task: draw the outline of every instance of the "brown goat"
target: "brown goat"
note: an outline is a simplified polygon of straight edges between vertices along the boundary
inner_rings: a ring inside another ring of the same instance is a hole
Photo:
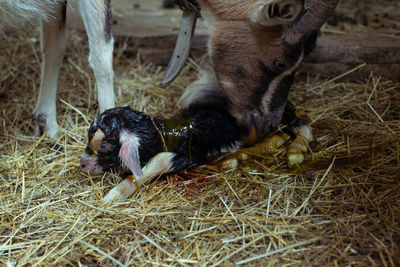
[[[179,102],[182,107],[186,107],[194,103],[205,103],[212,100],[216,94],[225,94],[230,101],[229,110],[242,126],[256,129],[257,137],[261,138],[275,129],[284,120],[283,116],[289,91],[294,79],[296,69],[306,55],[314,48],[318,31],[336,7],[338,0],[314,0],[308,10],[304,9],[304,0],[227,0],[198,0],[202,15],[208,25],[210,38],[208,43],[209,65],[200,72],[201,78],[190,85],[183,94]]]

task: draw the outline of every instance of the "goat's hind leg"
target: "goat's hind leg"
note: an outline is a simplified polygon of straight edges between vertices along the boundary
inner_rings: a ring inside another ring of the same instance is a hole
[[[112,64],[113,40],[111,29],[112,25],[111,8],[110,0],[93,0],[89,1],[85,0],[80,0],[80,11],[88,37],[89,43],[89,63],[94,72],[96,80],[96,84],[98,95],[98,101],[100,109],[100,112],[115,106],[113,80],[114,77]]]
[[[56,103],[57,83],[59,74],[59,70],[63,60],[66,44],[65,32],[66,12],[66,2],[59,4],[51,14],[49,14],[52,18],[48,21],[41,21],[41,46],[42,58],[41,81],[37,103],[32,115],[37,124],[35,134],[39,136],[46,132],[49,137],[55,137],[58,131],[58,127],[56,117]]]

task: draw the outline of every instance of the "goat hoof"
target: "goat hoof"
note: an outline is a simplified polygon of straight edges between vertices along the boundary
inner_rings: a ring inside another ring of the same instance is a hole
[[[304,156],[303,153],[288,153],[287,158],[288,156],[288,161],[289,167],[292,167],[300,165],[304,160]]]
[[[238,159],[236,158],[229,158],[231,159],[227,159],[222,162],[221,165],[220,164],[222,170],[225,170],[234,169],[238,167]]]
[[[310,127],[305,124],[293,129],[294,130],[295,138],[294,140],[290,141],[288,145],[285,145],[284,150],[285,148],[289,167],[299,166],[305,159],[305,154],[308,149],[308,145],[313,139]],[[268,138],[261,143],[263,144],[265,153],[275,153],[281,151],[284,144],[289,141],[290,137],[288,134],[285,133],[281,135],[274,135]]]
[[[58,130],[58,126],[55,119],[53,120],[49,120],[47,115],[42,113],[33,113],[31,116],[33,120],[34,120],[36,124],[35,135],[38,136],[42,136],[45,132],[47,136],[51,138],[55,138],[57,136]]]
[[[41,137],[45,131],[46,127],[47,117],[43,114],[39,114],[36,118],[37,129],[40,131],[38,133]]]
[[[127,178],[125,179],[120,183],[109,191],[106,196],[102,199],[104,203],[111,203],[125,200],[129,198],[138,188],[138,183],[132,178]]]
[[[308,147],[308,141],[300,135],[297,135],[294,141],[290,143],[287,149],[286,154],[288,158],[288,163],[290,167],[292,167],[301,164],[304,160],[304,153],[307,151]]]
[[[242,161],[247,161],[249,159],[249,155],[246,153],[243,152],[239,154],[239,159]]]
[[[279,148],[289,139],[289,135],[288,134],[284,134],[282,135],[274,135],[266,140],[265,142],[264,140],[264,149],[266,153],[274,153],[278,152]]]
[[[289,144],[287,148],[286,153],[288,159],[288,163],[290,167],[298,166],[300,164],[304,161],[304,155],[307,151],[309,147],[308,145],[313,139],[312,130],[310,126],[306,124],[302,124],[294,128],[295,136],[296,136],[294,140]]]
[[[115,202],[117,202],[118,201],[120,197],[120,193],[116,190],[115,189],[114,187],[113,189],[111,189],[109,193],[102,199],[103,202],[109,204]]]

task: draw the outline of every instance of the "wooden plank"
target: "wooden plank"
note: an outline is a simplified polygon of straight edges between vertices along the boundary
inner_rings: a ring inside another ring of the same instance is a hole
[[[348,76],[350,78],[357,79],[367,77],[372,73],[395,80],[400,80],[400,39],[382,36],[377,33],[359,32],[349,32],[345,34],[325,34],[319,37],[317,42],[317,46],[314,50],[305,60],[301,67],[303,71],[307,72],[311,76],[319,75],[328,78],[337,76],[350,70],[359,65],[366,63],[366,65]]]
[[[311,63],[314,62],[323,63],[328,62],[332,62],[348,64],[364,63],[379,64],[396,64],[400,63],[400,38],[393,38],[382,36],[377,33],[361,32],[349,32],[345,34],[325,34],[320,37],[317,42],[317,47],[308,58],[307,61]]]

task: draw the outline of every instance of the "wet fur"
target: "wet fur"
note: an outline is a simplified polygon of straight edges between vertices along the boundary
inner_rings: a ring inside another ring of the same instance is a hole
[[[185,169],[189,166],[205,163],[213,156],[235,149],[239,148],[242,140],[245,140],[248,133],[248,129],[240,128],[233,117],[223,106],[209,105],[194,105],[189,108],[181,111],[178,115],[169,120],[153,119],[142,112],[136,111],[128,107],[121,107],[108,110],[97,117],[90,127],[88,137],[88,146],[85,154],[92,155],[98,165],[105,171],[120,164],[120,153],[122,145],[120,141],[122,133],[127,132],[138,139],[140,164],[142,168],[156,155],[163,152],[173,152],[174,154],[170,172]],[[105,136],[103,141],[114,145],[113,151],[105,153],[99,152],[95,153],[90,145],[90,141],[99,128]],[[181,128],[170,129],[169,123],[178,124],[182,121],[183,122],[191,121],[191,126],[186,128],[185,123],[182,131],[176,132]]]

